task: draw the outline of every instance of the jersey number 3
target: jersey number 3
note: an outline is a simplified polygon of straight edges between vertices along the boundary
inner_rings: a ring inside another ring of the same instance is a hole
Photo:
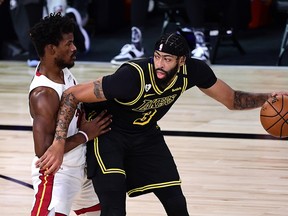
[[[141,118],[139,118],[134,121],[133,124],[140,125],[144,125],[148,124],[154,115],[156,114],[157,110],[155,109],[142,114],[144,116]]]

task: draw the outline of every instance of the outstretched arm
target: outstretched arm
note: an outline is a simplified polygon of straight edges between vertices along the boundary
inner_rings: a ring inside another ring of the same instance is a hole
[[[288,92],[284,92],[264,93],[257,93],[238,91],[234,90],[227,84],[223,81],[219,79],[218,79],[215,84],[211,87],[207,89],[201,89],[204,93],[223,104],[224,105],[229,109],[232,110],[241,110],[257,108],[262,106],[268,98],[277,95],[281,94],[288,95]]]
[[[98,102],[106,100],[102,88],[102,78],[100,78],[95,81],[87,83],[79,84],[75,86],[71,87],[64,92],[61,99],[60,108],[58,114],[55,133],[54,141],[45,154],[41,157],[39,161],[39,165],[41,168],[46,170],[45,174],[51,174],[57,172],[61,165],[63,160],[65,141],[67,137],[67,133],[69,125],[72,119],[76,109],[79,102]]]

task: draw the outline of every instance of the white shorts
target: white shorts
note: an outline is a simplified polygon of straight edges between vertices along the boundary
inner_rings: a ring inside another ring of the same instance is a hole
[[[34,198],[32,210],[32,215],[47,215],[49,211],[57,212],[62,214],[69,215],[71,209],[73,211],[91,207],[98,204],[99,208],[100,208],[99,200],[94,190],[93,185],[91,180],[87,179],[86,170],[85,166],[78,167],[74,167],[62,165],[58,172],[54,175],[45,176],[42,171],[35,167],[35,163],[38,159],[38,157],[35,157],[32,163],[32,180],[34,191]],[[100,215],[100,209],[98,214]]]

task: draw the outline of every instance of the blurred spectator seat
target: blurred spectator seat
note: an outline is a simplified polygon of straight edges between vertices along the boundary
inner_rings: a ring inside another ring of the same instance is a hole
[[[184,3],[182,0],[170,1],[164,1],[158,0],[157,2],[156,0],[157,7],[159,10],[164,12],[164,18],[161,31],[163,33],[167,32],[169,25],[173,25],[177,27],[175,28],[181,28],[181,23],[182,25],[184,21],[187,22],[187,20]]]
[[[212,64],[215,63],[219,47],[222,45],[230,45],[234,46],[238,49],[241,54],[245,54],[245,52],[238,40],[237,35],[238,27],[239,29],[248,27],[249,22],[251,17],[250,16],[251,11],[250,4],[250,0],[239,0],[239,4],[241,12],[239,17],[235,18],[236,21],[235,26],[227,26],[227,20],[223,20],[223,14],[219,13],[219,11],[215,11],[212,7],[207,14],[213,14],[211,22],[209,16],[207,20],[208,29],[215,31],[210,31],[212,34],[210,38],[211,45],[210,60]],[[186,14],[185,7],[183,0],[168,1],[164,1],[158,0],[156,3],[159,10],[164,12],[164,17],[162,27],[162,33],[166,32],[171,24],[177,27],[181,27],[184,21],[185,24],[189,23],[188,19]],[[230,43],[224,43],[224,41],[230,41]],[[235,16],[239,16],[236,13]],[[213,25],[210,24],[213,22]],[[237,26],[237,28],[233,27]]]

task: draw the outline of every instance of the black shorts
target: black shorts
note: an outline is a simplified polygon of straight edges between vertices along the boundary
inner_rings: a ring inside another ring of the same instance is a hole
[[[153,127],[144,132],[135,134],[131,133],[126,133],[120,132],[114,129],[96,139],[87,145],[87,154],[88,176],[90,178],[96,177],[100,183],[98,190],[110,190],[114,187],[119,186],[123,180],[128,194],[131,197],[154,191],[155,189],[160,188],[173,186],[181,184],[178,172],[173,158],[165,142],[163,135],[158,127]],[[118,178],[120,174],[122,178]]]

